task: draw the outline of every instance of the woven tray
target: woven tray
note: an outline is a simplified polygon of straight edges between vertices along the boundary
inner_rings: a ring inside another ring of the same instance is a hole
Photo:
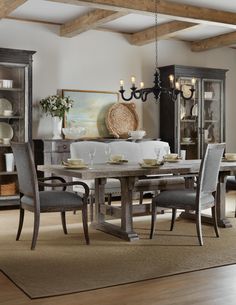
[[[114,135],[117,138],[127,138],[128,136],[128,132],[130,131],[137,130],[139,124],[139,120],[138,115],[135,109],[135,104],[133,103],[119,103],[112,105],[109,109],[105,120],[108,131],[109,130],[110,134]]]

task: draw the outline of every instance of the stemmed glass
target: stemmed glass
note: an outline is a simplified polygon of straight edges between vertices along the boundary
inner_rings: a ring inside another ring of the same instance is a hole
[[[107,161],[111,160],[110,159],[111,152],[111,148],[109,144],[105,146],[105,154],[107,157]]]
[[[157,162],[160,161],[160,155],[161,151],[160,147],[154,147],[154,152],[156,156]]]
[[[94,163],[94,159],[96,152],[96,147],[93,145],[89,147],[89,151],[90,163],[90,168],[92,168]]]

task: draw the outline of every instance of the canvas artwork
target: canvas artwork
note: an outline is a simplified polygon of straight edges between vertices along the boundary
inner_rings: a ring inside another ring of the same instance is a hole
[[[63,97],[68,96],[74,100],[73,106],[65,116],[65,127],[71,128],[74,127],[84,127],[86,130],[84,137],[92,137],[90,138],[99,137],[108,137],[110,136],[105,123],[105,118],[109,108],[114,104],[118,102],[118,93],[114,92],[92,91],[73,90],[69,90],[63,89],[61,93]]]

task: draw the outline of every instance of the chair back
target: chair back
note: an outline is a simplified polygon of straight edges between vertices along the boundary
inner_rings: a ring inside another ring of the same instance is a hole
[[[19,191],[24,195],[31,197],[35,197],[38,193],[38,187],[37,176],[31,148],[29,144],[30,143],[21,143],[11,142],[11,145],[16,165],[18,177],[19,187]]]
[[[217,184],[220,166],[220,165],[225,148],[225,143],[219,143],[215,144],[208,144],[203,158],[201,163],[199,175],[198,191],[200,198],[202,194],[207,194],[215,192],[217,188]]]

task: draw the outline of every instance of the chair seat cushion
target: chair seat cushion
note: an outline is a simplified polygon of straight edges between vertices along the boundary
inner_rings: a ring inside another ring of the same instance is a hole
[[[72,210],[81,209],[83,202],[82,198],[76,194],[71,192],[57,191],[41,191],[40,193],[39,191],[40,203],[40,212],[53,211],[65,211]],[[34,202],[32,197],[24,196],[20,199],[22,203],[29,206],[33,206]]]
[[[157,206],[165,208],[173,208],[191,210],[196,210],[196,192],[193,190],[184,189],[186,190],[176,190],[164,191],[160,193],[160,194],[153,198],[153,201],[156,205]],[[201,206],[202,210],[209,208],[213,206],[214,206],[214,199],[213,195],[209,194],[203,194],[201,198]]]

